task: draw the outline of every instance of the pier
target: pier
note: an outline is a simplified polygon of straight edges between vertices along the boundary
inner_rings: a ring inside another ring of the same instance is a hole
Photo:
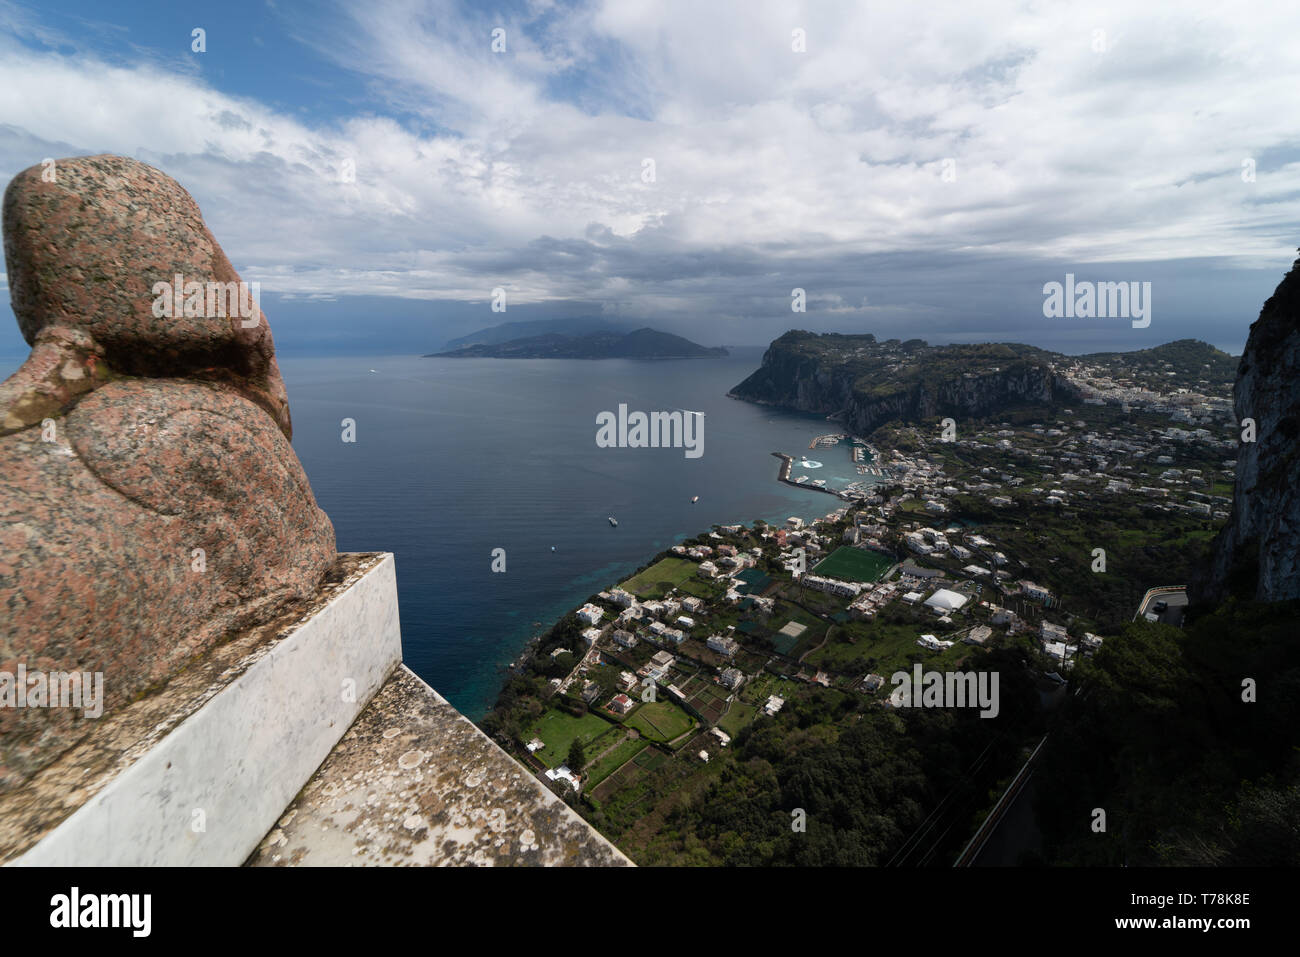
[[[778,473],[778,480],[793,487],[824,492],[840,498],[844,497],[839,491],[822,485],[816,485],[809,481],[799,482],[790,478],[790,471],[794,458],[784,453],[773,451],[772,455],[781,459],[782,463]]]

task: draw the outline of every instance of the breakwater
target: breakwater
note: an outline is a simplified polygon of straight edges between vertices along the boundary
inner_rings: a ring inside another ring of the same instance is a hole
[[[772,455],[782,460],[778,475],[778,480],[793,487],[823,492],[839,498],[843,498],[840,492],[828,487],[815,485],[806,482],[802,483],[793,480],[789,477],[793,460],[793,457],[781,452],[773,452]]]

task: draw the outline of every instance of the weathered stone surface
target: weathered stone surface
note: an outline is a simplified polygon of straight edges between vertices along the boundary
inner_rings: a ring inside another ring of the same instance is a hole
[[[4,239],[13,308],[34,353],[17,373],[0,385],[0,670],[103,672],[106,714],[148,694],[225,637],[314,594],[335,553],[332,525],[318,507],[290,444],[288,407],[265,315],[247,329],[241,316],[156,318],[153,285],[182,273],[186,281],[239,281],[187,193],[165,174],[127,158],[101,156],[57,161],[56,183],[43,182],[38,167],[18,175],[4,194]],[[91,721],[74,708],[0,708],[0,794],[20,785],[83,738]]]
[[[1204,581],[1193,588],[1193,597],[1214,600],[1230,590],[1251,592],[1260,601],[1280,601],[1300,598],[1300,260],[1296,261],[1262,308],[1259,318],[1252,324],[1234,387],[1234,408],[1239,423],[1249,418],[1255,421],[1256,441],[1241,443],[1237,455],[1233,505],[1229,519],[1216,540],[1214,558]]]
[[[12,306],[25,339],[34,346],[57,330],[85,333],[73,358],[84,364],[92,354],[118,374],[213,379],[231,382],[271,414],[287,435],[291,432],[287,400],[275,358],[271,332],[263,314],[256,317],[154,316],[155,284],[182,276],[185,283],[240,282],[240,278],[207,228],[193,198],[165,173],[126,157],[104,155],[60,160],[53,165],[54,182],[45,182],[41,165],[18,174],[6,189],[3,202],[4,244]],[[6,412],[15,403],[0,392]]]
[[[263,685],[258,673],[297,650],[303,632],[341,600],[345,603],[358,584],[380,570],[387,556],[381,553],[340,553],[325,575],[321,585],[307,601],[289,605],[276,615],[234,634],[171,677],[165,686],[124,708],[105,713],[79,742],[22,787],[0,792],[0,867],[13,864],[155,752],[166,748],[172,736],[206,712],[217,698],[234,690],[242,697]],[[150,859],[148,848],[136,843],[126,848],[110,840],[85,849],[79,865],[141,866],[162,863],[163,855]],[[222,752],[212,756],[213,763],[226,762],[226,780],[235,788],[248,781],[266,782],[266,775],[278,776],[302,754],[287,755],[271,770],[246,752],[236,761]],[[346,654],[322,663],[305,659],[300,670],[279,669],[297,692],[311,688],[323,672],[329,681],[350,664]],[[325,718],[334,702],[325,707],[306,693],[282,697],[288,708],[339,737],[346,729]],[[178,794],[191,792],[195,780],[206,776],[182,765],[169,769],[186,778],[175,787],[164,785],[152,804],[174,801]],[[184,843],[201,840],[192,830],[189,810],[157,822]],[[377,663],[384,655],[373,647],[374,634],[356,635],[357,652]],[[218,844],[230,839],[230,830],[213,820],[207,834],[223,829]],[[284,733],[284,729],[272,723],[263,729],[266,734]],[[221,814],[205,798],[194,803]],[[209,864],[227,866],[229,860],[208,860]],[[205,843],[201,851],[210,853],[213,845]],[[110,804],[103,813],[116,817]]]
[[[414,866],[418,865],[523,866],[627,866],[632,862],[427,685],[404,667],[399,668],[372,700],[247,862],[253,866]]]

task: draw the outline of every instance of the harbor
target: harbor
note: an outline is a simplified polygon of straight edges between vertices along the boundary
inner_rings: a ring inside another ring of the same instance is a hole
[[[871,464],[878,456],[878,451],[860,438],[851,438],[850,458],[855,474],[864,478],[862,480],[849,482],[841,488],[832,487],[826,479],[813,479],[806,475],[793,476],[792,472],[796,465],[805,469],[821,469],[824,463],[774,451],[772,455],[782,460],[777,480],[793,487],[825,492],[847,501],[859,500],[871,494],[872,485],[893,478],[889,468]],[[828,433],[813,437],[808,446],[809,450],[833,448],[845,440],[850,440],[850,436],[842,433]]]

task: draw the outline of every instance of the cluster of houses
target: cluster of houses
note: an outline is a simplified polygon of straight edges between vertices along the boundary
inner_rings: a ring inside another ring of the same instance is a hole
[[[1227,518],[1228,496],[1192,496],[1189,491],[1209,485],[1213,478],[1196,469],[1168,469],[1151,483],[1150,464],[1173,464],[1161,447],[1174,443],[1188,448],[1199,444],[1211,451],[1236,449],[1238,438],[1228,395],[1215,396],[1179,387],[1170,395],[1107,385],[1098,390],[1086,381],[1093,371],[1080,367],[1072,370],[1090,405],[1114,401],[1126,410],[1139,409],[1168,413],[1175,422],[1213,426],[1188,429],[1173,427],[1151,433],[1120,422],[1092,431],[1084,420],[1058,420],[1054,425],[1035,423],[1018,431],[1003,422],[1000,428],[968,433],[954,445],[976,451],[993,447],[1018,460],[1021,468],[1043,473],[1041,479],[1031,478],[1024,492],[1047,505],[1063,507],[1096,494],[1123,494],[1135,489],[1144,496],[1170,501],[1167,508],[1215,519]],[[894,452],[889,468],[905,491],[893,504],[917,499],[930,514],[941,515],[949,510],[947,499],[959,493],[981,497],[995,508],[1011,508],[1016,500],[1007,492],[1026,486],[1026,478],[992,466],[981,467],[978,481],[953,484],[945,475],[942,460]],[[909,535],[906,545],[920,555],[943,549],[932,542]],[[1218,476],[1232,480],[1230,459],[1222,464]],[[851,529],[847,541],[855,545],[861,533]],[[916,429],[915,434],[924,444],[933,438]],[[1186,497],[1172,502],[1170,495]]]
[[[1168,391],[1149,389],[1130,380],[1116,379],[1111,370],[1101,366],[1095,366],[1082,358],[1060,365],[1056,370],[1080,390],[1086,404],[1097,405],[1107,404],[1120,405],[1124,411],[1137,410],[1169,414],[1173,420],[1188,422],[1211,422],[1232,416],[1232,403],[1226,396],[1212,394],[1214,389],[1225,391],[1231,388],[1231,383],[1212,383],[1205,379],[1195,383],[1181,384]]]
[[[849,606],[849,612],[852,617],[860,620],[873,618],[877,612],[896,597],[897,585],[892,582],[881,582],[858,596]]]

